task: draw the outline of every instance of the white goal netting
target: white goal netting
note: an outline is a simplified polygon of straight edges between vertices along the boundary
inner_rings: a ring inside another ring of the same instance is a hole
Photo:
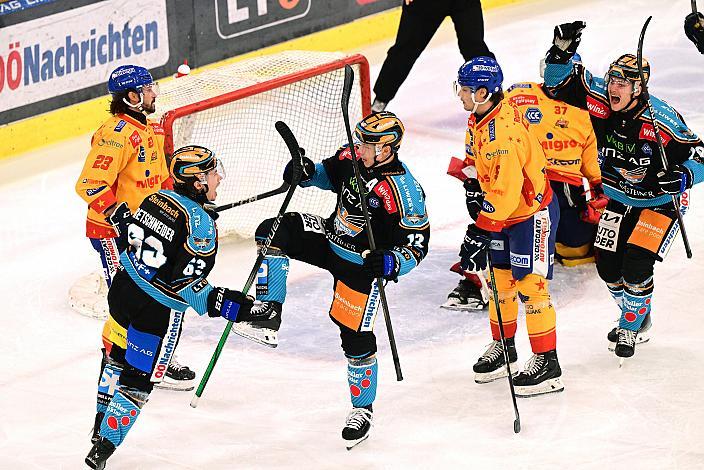
[[[308,157],[317,162],[332,155],[347,139],[341,109],[341,99],[344,77],[344,64],[349,63],[355,72],[355,84],[350,100],[350,120],[353,125],[363,117],[363,100],[368,108],[369,87],[367,62],[362,56],[349,56],[345,54],[303,51],[289,51],[251,59],[175,79],[163,85],[157,101],[157,114],[161,116],[173,149],[186,145],[196,144],[211,148],[222,161],[227,174],[218,191],[218,204],[233,202],[280,187],[283,170],[291,155],[273,125],[279,120],[288,124]],[[275,216],[284,196],[280,195],[221,212],[218,224],[221,235],[252,237],[257,226],[263,219]],[[297,189],[288,210],[310,212],[326,216],[335,208],[335,194],[314,188]]]

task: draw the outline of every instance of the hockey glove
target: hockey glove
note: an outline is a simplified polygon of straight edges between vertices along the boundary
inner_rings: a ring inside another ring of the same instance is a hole
[[[547,63],[567,64],[576,51],[581,40],[581,34],[586,25],[585,21],[575,21],[571,23],[566,23],[556,26],[554,30],[553,46],[549,50],[546,59]]]
[[[315,165],[313,161],[305,156],[305,150],[301,148],[302,163],[303,169],[299,184],[308,181],[313,178],[316,172]],[[293,162],[289,161],[285,167],[283,175],[283,179],[286,183],[291,184],[293,177]]]
[[[208,316],[213,317],[223,317],[229,321],[237,322],[247,318],[253,305],[253,299],[240,292],[221,287],[216,287],[208,294],[207,304]]]
[[[363,258],[363,266],[368,274],[372,277],[377,278],[381,277],[387,280],[396,280],[400,270],[400,265],[397,258],[392,251],[378,249],[373,251],[366,251],[362,254]]]
[[[605,208],[608,203],[609,199],[603,192],[603,187],[601,184],[597,184],[591,189],[592,199],[587,201],[586,208],[580,215],[580,219],[585,222],[593,224],[598,224],[602,214]]]
[[[478,180],[474,178],[470,178],[465,180],[463,184],[465,191],[467,209],[471,218],[476,221],[479,214],[482,209],[482,203],[484,199],[484,196],[480,186]]]
[[[118,251],[122,252],[127,248],[128,242],[127,235],[128,227],[132,218],[132,214],[129,208],[125,202],[121,202],[110,215],[106,217],[106,221],[112,225],[117,234],[116,244],[117,242]]]
[[[487,253],[491,240],[489,233],[479,228],[474,224],[470,224],[465,235],[459,254],[461,258],[460,265],[462,270],[476,272],[487,268]]]
[[[658,183],[662,192],[668,194],[677,195],[682,193],[692,187],[693,176],[690,170],[684,166],[680,165],[674,165],[666,170],[662,170],[657,175]]]
[[[700,53],[704,54],[704,26],[704,17],[700,12],[692,13],[686,16],[684,23],[684,29],[687,36],[696,46]]]

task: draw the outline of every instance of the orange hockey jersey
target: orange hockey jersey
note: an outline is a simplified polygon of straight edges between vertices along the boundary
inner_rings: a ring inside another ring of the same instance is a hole
[[[89,238],[111,238],[116,236],[114,229],[105,219],[104,212],[117,203],[126,202],[133,214],[144,198],[160,189],[172,187],[172,181],[169,176],[164,150],[164,132],[160,125],[149,121],[146,126],[130,116],[119,114],[107,120],[92,136],[91,148],[75,187],[76,191],[88,204],[86,233]]]
[[[547,162],[540,143],[528,130],[528,125],[519,109],[505,99],[477,123],[474,114],[469,117],[466,138],[466,163],[476,166],[477,177],[485,194],[482,209],[476,221],[477,226],[485,230],[497,232],[506,227],[527,219],[550,203],[552,192],[546,176]]]
[[[602,182],[597,157],[596,140],[588,112],[548,97],[540,84],[527,82],[513,84],[506,92],[506,98],[520,110],[529,125],[529,130],[538,140],[542,146],[548,161],[548,176],[550,180],[564,182],[582,187],[582,175],[593,185]]]

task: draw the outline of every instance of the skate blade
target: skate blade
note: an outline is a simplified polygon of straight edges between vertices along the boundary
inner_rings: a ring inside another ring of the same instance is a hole
[[[527,398],[551,393],[555,393],[564,391],[564,386],[561,381],[561,378],[557,378],[549,379],[539,384],[531,386],[515,386],[515,393],[516,397]]]
[[[619,368],[621,368],[623,366],[625,359],[624,357],[620,357],[619,360]]]
[[[278,338],[277,331],[266,328],[256,328],[243,323],[239,324],[235,324],[232,330],[235,334],[259,344],[272,348],[276,348],[278,345]]]
[[[456,311],[481,311],[487,308],[487,305],[481,303],[455,304],[450,304],[447,303],[440,305],[440,307],[447,310]]]
[[[195,379],[190,380],[176,381],[168,378],[164,378],[161,382],[154,383],[154,388],[157,388],[165,390],[180,391],[190,391],[194,390],[195,386]]]
[[[475,373],[474,381],[478,384],[483,384],[492,382],[499,379],[504,378],[508,376],[505,365],[493,372],[483,373]],[[515,377],[519,373],[518,371],[517,362],[511,362],[509,364],[511,371],[511,375]]]
[[[370,433],[368,432],[366,435],[359,439],[355,440],[346,440],[345,442],[346,448],[348,451],[352,449],[367,439],[368,439]]]

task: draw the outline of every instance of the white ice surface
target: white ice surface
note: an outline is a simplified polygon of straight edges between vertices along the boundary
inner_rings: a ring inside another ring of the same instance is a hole
[[[506,380],[480,386],[473,383],[471,366],[490,339],[485,313],[459,313],[438,309],[458,279],[446,269],[454,260],[466,220],[460,184],[444,174],[449,156],[462,154],[466,115],[450,87],[461,60],[452,33],[446,29],[422,55],[391,107],[408,126],[401,154],[426,190],[433,232],[430,253],[420,267],[387,290],[405,381],[396,382],[383,319],[376,319],[380,368],[373,434],[367,442],[347,453],[339,436],[349,405],[344,361],[336,328],[328,319],[331,276],[293,261],[279,349],[271,350],[231,337],[196,410],[189,407],[190,393],[155,391],[134,429],[107,465],[111,469],[344,468],[637,468],[641,469],[704,468],[702,395],[704,380],[699,368],[704,360],[702,309],[704,238],[697,188],[686,223],[695,258],[687,261],[679,239],[665,263],[656,265],[653,339],[620,369],[604,338],[618,312],[592,266],[557,270],[551,288],[558,315],[558,349],[566,389],[564,393],[519,401],[523,431],[517,436],[512,431],[513,414]],[[93,419],[101,323],[78,315],[67,307],[67,289],[78,277],[96,268],[96,257],[83,235],[85,208],[72,189],[88,147],[88,137],[55,146],[0,167],[1,272],[0,357],[0,469],[82,469]],[[489,11],[486,15],[487,41],[504,68],[507,82],[538,78],[538,61],[550,44],[554,24],[583,18],[588,24],[579,53],[595,74],[603,74],[609,62],[625,51],[635,51],[641,26],[647,15],[655,15],[644,44],[653,68],[651,91],[679,108],[695,132],[704,132],[700,85],[704,76],[704,58],[685,37],[681,26],[690,2],[656,2],[649,0],[560,2],[547,0]],[[181,361],[203,372],[224,325],[221,320],[189,317],[178,353]],[[254,259],[252,241],[224,244],[210,280],[214,284],[241,288]],[[516,338],[521,362],[531,355],[522,317]],[[374,78],[384,56],[370,49]]]

